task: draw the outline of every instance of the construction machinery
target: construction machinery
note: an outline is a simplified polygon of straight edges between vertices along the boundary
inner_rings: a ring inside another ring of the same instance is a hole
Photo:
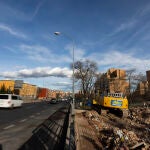
[[[109,93],[105,95],[103,95],[95,96],[95,99],[93,101],[93,105],[94,109],[96,109],[99,113],[104,114],[108,113],[109,112],[116,112],[117,114],[122,116],[123,117],[127,117],[128,115],[128,101],[126,97],[126,96],[123,95],[123,93]]]

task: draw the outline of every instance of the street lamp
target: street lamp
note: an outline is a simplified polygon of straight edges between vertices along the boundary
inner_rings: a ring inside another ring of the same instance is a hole
[[[58,32],[54,32],[55,35],[61,35],[61,34],[65,35],[68,39],[72,40],[73,45],[72,52],[72,57],[73,61],[72,59],[73,63],[73,72],[72,76],[73,80],[72,85],[72,95],[73,99],[72,106],[72,115],[74,115],[75,101],[75,94],[74,81],[74,47],[75,43],[73,38],[68,35],[64,33]]]

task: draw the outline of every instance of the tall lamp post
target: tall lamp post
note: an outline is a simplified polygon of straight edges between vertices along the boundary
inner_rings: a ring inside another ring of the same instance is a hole
[[[75,101],[75,89],[74,80],[75,82],[74,78],[75,80],[74,75],[74,47],[75,43],[73,38],[68,35],[64,33],[58,32],[54,32],[55,35],[61,35],[61,34],[65,36],[69,39],[72,40],[73,45],[72,52],[72,58],[73,64],[73,68],[72,72],[73,70],[72,79],[73,77],[72,86],[72,99],[73,97],[72,106],[72,115],[74,115]]]

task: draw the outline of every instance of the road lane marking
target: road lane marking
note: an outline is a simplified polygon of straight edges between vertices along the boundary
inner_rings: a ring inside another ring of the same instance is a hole
[[[35,113],[38,115],[40,115],[40,113]]]
[[[20,120],[19,122],[24,122],[28,119],[22,119],[24,120]]]
[[[15,126],[16,125],[12,124],[8,126],[4,128],[3,129],[5,130],[11,128]]]
[[[31,114],[30,118],[34,118],[36,116],[32,115]]]

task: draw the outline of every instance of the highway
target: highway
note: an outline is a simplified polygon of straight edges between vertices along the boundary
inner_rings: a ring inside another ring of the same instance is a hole
[[[13,150],[17,149],[32,135],[32,131],[40,124],[46,119],[53,113],[59,109],[59,108],[64,106],[66,104],[65,102],[61,102],[57,104],[52,104],[45,102],[39,102],[35,103],[25,103],[21,108],[7,109],[0,109],[0,145],[2,148],[2,150]]]

